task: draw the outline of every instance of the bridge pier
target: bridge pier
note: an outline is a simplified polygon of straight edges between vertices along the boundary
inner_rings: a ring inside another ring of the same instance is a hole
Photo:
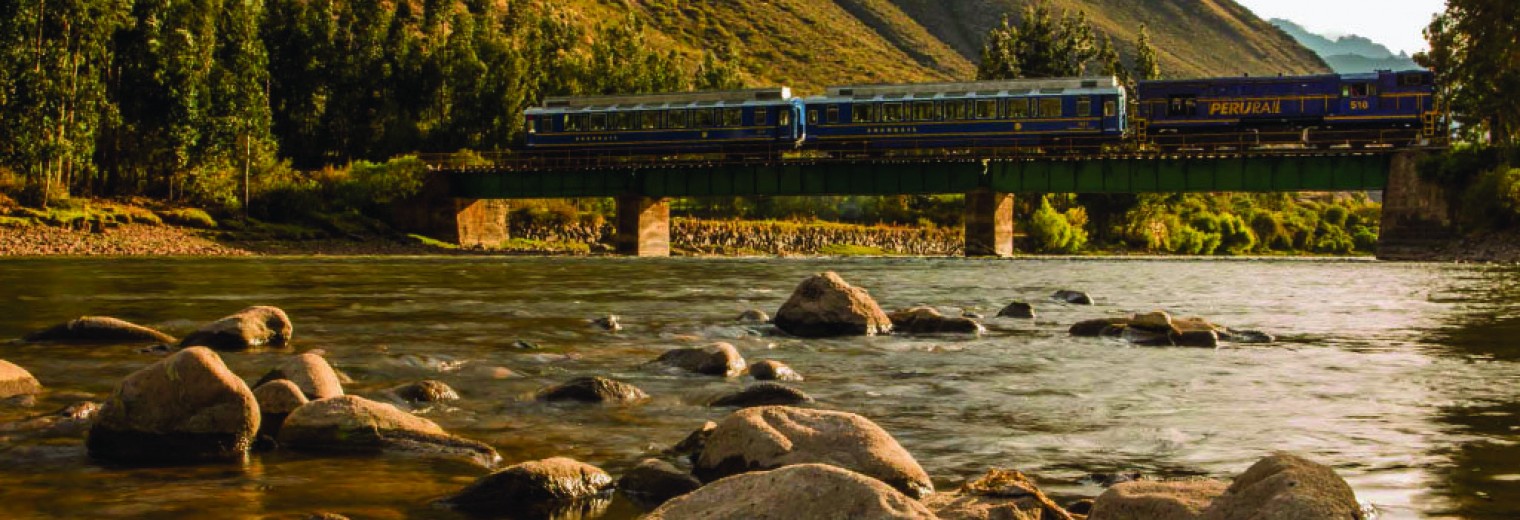
[[[392,223],[401,231],[418,233],[431,238],[469,248],[497,248],[509,239],[508,223],[509,201],[504,199],[455,198],[451,193],[449,177],[441,174],[434,174],[426,177],[418,194],[405,200],[397,201],[391,205]]]
[[[1437,183],[1421,178],[1417,164],[1427,155],[1419,152],[1402,152],[1393,155],[1390,161],[1387,184],[1384,193],[1377,257],[1383,260],[1420,260],[1422,254],[1437,249],[1452,238],[1452,211],[1446,189]]]
[[[635,195],[621,195],[616,198],[616,228],[615,247],[617,252],[623,255],[643,257],[670,257],[670,211],[668,199]]]
[[[967,257],[1008,257],[1013,255],[1014,225],[1014,195],[1009,193],[1001,193],[988,188],[979,188],[965,194],[964,231],[965,253]]]

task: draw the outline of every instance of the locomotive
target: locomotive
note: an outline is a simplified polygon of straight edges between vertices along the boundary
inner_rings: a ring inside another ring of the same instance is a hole
[[[1141,81],[1132,100],[1117,77],[1096,77],[829,87],[822,96],[795,98],[788,88],[617,96],[553,97],[525,112],[526,144],[530,150],[580,156],[703,157],[712,155],[778,157],[788,154],[841,155],[1006,154],[1093,153],[1387,147],[1432,145],[1441,133],[1433,73],[1418,71]]]

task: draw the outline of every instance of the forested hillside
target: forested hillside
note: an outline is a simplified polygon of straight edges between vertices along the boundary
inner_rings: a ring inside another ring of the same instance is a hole
[[[0,3],[0,189],[38,204],[72,195],[142,195],[228,209],[246,204],[240,188],[246,175],[254,192],[314,181],[290,172],[425,151],[506,149],[520,138],[521,110],[548,95],[598,94],[789,85],[806,94],[839,83],[972,79],[983,38],[1007,13],[1018,17],[1026,0],[793,0],[701,2],[671,0],[416,0],[365,2],[344,0],[67,0]],[[1324,64],[1281,32],[1229,0],[1054,0],[1054,9],[1083,10],[1095,35],[1111,38],[1123,59],[1130,61],[1141,25],[1146,23],[1167,76],[1322,71]]]

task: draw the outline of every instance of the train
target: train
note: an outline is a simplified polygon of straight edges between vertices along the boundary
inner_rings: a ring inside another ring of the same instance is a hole
[[[1040,154],[1394,147],[1432,146],[1444,135],[1433,73],[1421,70],[1364,73],[1139,81],[1131,92],[1116,76],[828,87],[823,95],[802,98],[783,87],[727,91],[609,96],[551,97],[524,112],[527,149],[570,156],[763,156],[810,153],[818,156],[956,154]]]

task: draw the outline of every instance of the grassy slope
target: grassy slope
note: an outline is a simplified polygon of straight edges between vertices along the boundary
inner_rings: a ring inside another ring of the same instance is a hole
[[[553,3],[577,11],[583,23],[617,19],[632,9],[658,33],[655,44],[673,46],[695,64],[701,50],[729,46],[740,49],[751,85],[789,85],[804,93],[815,93],[830,84],[922,81],[970,78],[974,73],[976,56],[984,34],[1006,12],[1016,11],[1029,0],[558,0]],[[1321,72],[1329,69],[1314,54],[1231,0],[1054,0],[1059,7],[1086,11],[1100,29],[1114,36],[1123,54],[1130,55],[1140,21],[1150,24],[1169,76],[1185,76]]]

